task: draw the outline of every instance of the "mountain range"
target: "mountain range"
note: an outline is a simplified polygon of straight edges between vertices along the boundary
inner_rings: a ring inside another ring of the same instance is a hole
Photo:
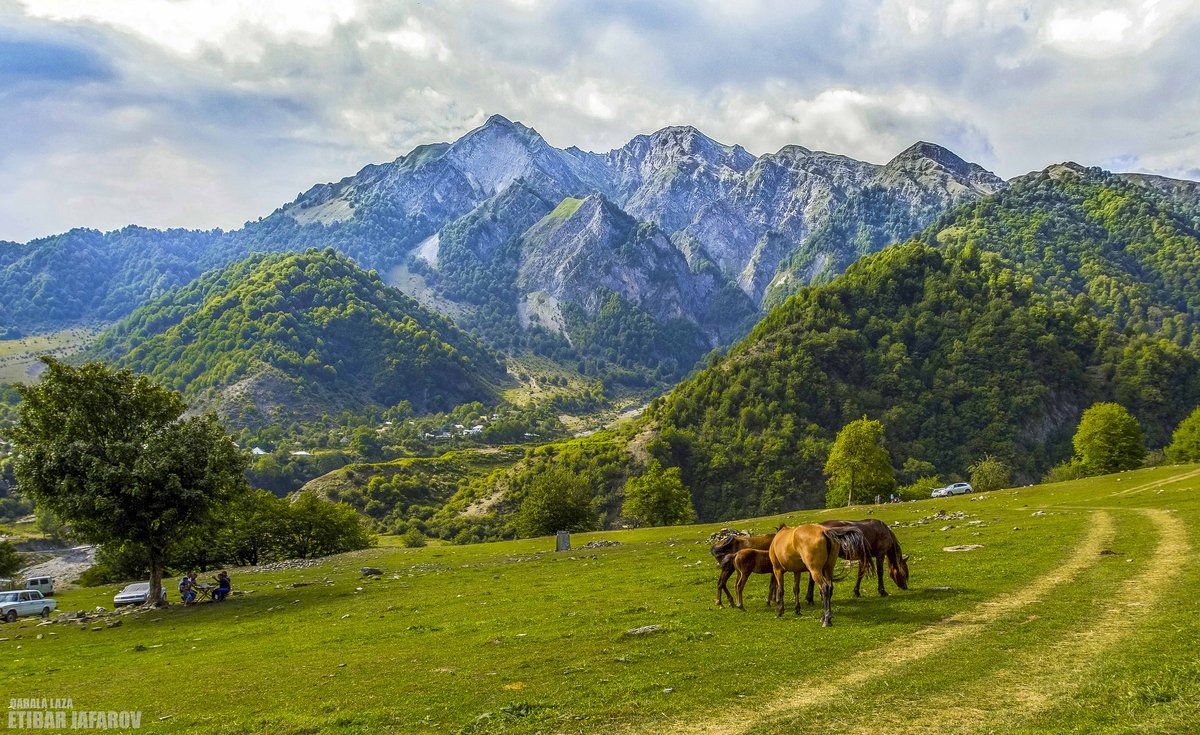
[[[368,166],[337,182],[315,185],[274,212],[235,231],[152,230],[133,226],[107,233],[80,229],[22,244],[0,242],[0,327],[16,334],[92,320],[113,320],[208,271],[255,253],[330,246],[383,275],[383,279],[495,345],[504,349],[536,346],[561,357],[582,358],[632,369],[657,368],[661,377],[683,374],[701,355],[746,333],[762,309],[806,282],[827,279],[857,257],[915,233],[948,208],[1004,189],[1002,179],[938,146],[919,142],[882,166],[792,145],[762,156],[716,142],[692,127],[668,127],[604,154],[551,146],[533,129],[498,116],[454,142],[423,145],[389,163]]]

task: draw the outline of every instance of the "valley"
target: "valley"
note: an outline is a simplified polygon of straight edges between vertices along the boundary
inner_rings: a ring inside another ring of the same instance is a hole
[[[745,612],[712,607],[716,570],[704,540],[719,524],[572,535],[573,551],[553,553],[553,538],[404,550],[388,544],[290,569],[233,571],[237,595],[225,604],[132,613],[111,629],[105,621],[5,626],[1,670],[16,697],[33,696],[48,689],[71,692],[77,709],[138,709],[161,732],[192,732],[221,725],[247,732],[554,732],[566,730],[637,732],[825,732],[833,720],[851,732],[990,732],[1002,721],[1006,732],[1037,733],[1049,730],[1184,732],[1194,716],[1200,681],[1189,620],[1199,612],[1189,590],[1198,580],[1194,528],[1200,520],[1195,465],[1141,470],[1085,480],[909,503],[793,513],[723,524],[762,533],[777,524],[864,515],[889,521],[910,558],[911,588],[879,599],[870,583],[856,600],[846,580],[834,585],[834,628],[822,629],[814,607],[779,619],[763,605],[765,578],[751,579]],[[111,588],[63,592],[61,609],[111,607]],[[207,706],[209,686],[228,692],[220,712]],[[364,565],[383,569],[380,578],[361,577]],[[954,545],[978,545],[972,551],[944,552]],[[586,549],[596,539],[619,544]]]

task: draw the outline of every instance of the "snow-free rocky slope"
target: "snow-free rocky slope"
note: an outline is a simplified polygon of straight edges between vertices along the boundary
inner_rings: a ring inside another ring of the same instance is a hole
[[[551,146],[535,130],[497,115],[455,142],[423,145],[392,162],[368,166],[341,181],[316,185],[267,216],[231,232],[164,231],[130,228],[110,233],[77,230],[24,244],[0,243],[0,326],[22,331],[120,316],[211,268],[223,266],[256,251],[290,251],[329,246],[378,271],[385,280],[501,347],[515,346],[530,329],[559,334],[560,354],[608,358],[629,366],[661,365],[661,349],[643,350],[667,333],[678,336],[668,350],[682,371],[710,348],[728,343],[751,323],[766,300],[788,293],[798,285],[837,272],[861,254],[917,232],[950,206],[995,192],[1005,185],[998,177],[936,145],[920,142],[882,166],[792,145],[763,156],[717,142],[692,127],[667,127],[604,154]],[[633,332],[645,338],[631,342],[617,336]],[[607,306],[611,325],[597,324]]]

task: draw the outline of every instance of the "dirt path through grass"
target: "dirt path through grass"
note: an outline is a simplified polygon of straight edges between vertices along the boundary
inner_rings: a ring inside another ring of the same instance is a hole
[[[824,682],[796,681],[782,687],[773,695],[764,698],[753,707],[739,707],[727,710],[715,716],[652,725],[649,730],[656,733],[683,735],[717,732],[730,735],[760,730],[764,722],[833,700],[846,692],[886,673],[928,658],[962,639],[985,632],[988,625],[1021,608],[1038,601],[1054,589],[1068,582],[1100,561],[1100,553],[1114,536],[1114,525],[1110,513],[1098,511],[1087,534],[1071,556],[1054,570],[1035,579],[1015,593],[983,602],[971,609],[956,614],[884,646],[860,653],[841,667],[849,673]]]
[[[1038,645],[1015,656],[1002,670],[996,671],[962,689],[936,692],[919,700],[906,702],[905,711],[874,708],[868,721],[846,731],[860,733],[888,732],[901,734],[994,731],[999,723],[1010,726],[1060,703],[1089,679],[1084,674],[1095,665],[1102,653],[1137,631],[1141,622],[1169,604],[1169,591],[1192,555],[1184,523],[1165,510],[1139,510],[1151,519],[1160,537],[1152,557],[1142,562],[1144,569],[1122,585],[1116,595],[1089,617],[1089,624],[1052,643]],[[912,717],[912,711],[920,711],[920,717]]]
[[[1153,490],[1165,487],[1172,484],[1194,478],[1200,477],[1200,470],[1194,470],[1184,474],[1149,482],[1110,494],[1114,497],[1125,496],[1148,490]]]

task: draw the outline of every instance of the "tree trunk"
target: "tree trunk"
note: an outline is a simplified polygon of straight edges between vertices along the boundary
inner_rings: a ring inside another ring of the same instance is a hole
[[[150,567],[150,578],[149,582],[150,586],[146,600],[146,606],[155,607],[165,606],[167,603],[162,593],[162,581],[164,574],[164,566],[162,560],[152,555]]]
[[[852,503],[853,492],[854,488],[854,479],[855,473],[852,468],[850,475],[850,481],[848,490],[848,494],[847,507],[850,507]]]

